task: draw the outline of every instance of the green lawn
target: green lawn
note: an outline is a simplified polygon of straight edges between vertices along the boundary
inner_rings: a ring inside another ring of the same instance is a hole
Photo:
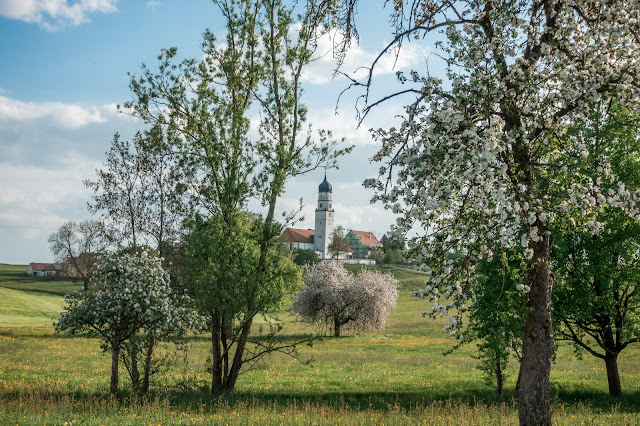
[[[82,288],[82,286],[68,281],[57,280],[47,277],[32,277],[26,275],[27,266],[0,264],[0,327],[45,327],[51,325],[53,318],[57,317],[61,309],[64,295]]]
[[[384,331],[322,340],[301,349],[302,358],[314,360],[308,366],[283,355],[275,355],[240,377],[235,394],[224,398],[213,397],[207,393],[208,378],[205,368],[210,343],[206,334],[190,336],[187,352],[178,354],[174,363],[157,377],[151,395],[143,399],[131,398],[124,369],[122,383],[126,386],[118,399],[108,396],[110,358],[101,352],[99,340],[79,337],[69,338],[55,335],[50,327],[6,327],[0,329],[0,424],[173,424],[487,424],[517,424],[517,408],[512,395],[517,370],[515,361],[510,364],[504,402],[495,395],[493,388],[485,383],[474,359],[475,346],[469,345],[449,356],[441,355],[454,344],[442,331],[445,321],[421,318],[419,313],[428,308],[426,301],[409,298],[409,291],[422,285],[424,277],[407,271],[394,271],[403,285],[397,307]],[[577,360],[570,346],[560,345],[552,372],[552,397],[555,423],[560,424],[640,424],[640,347],[630,347],[621,354],[620,361],[624,397],[616,402],[608,397],[604,363],[591,357]],[[0,264],[0,309],[7,309],[5,292],[16,300],[20,296],[27,304],[20,311],[26,316],[30,306],[37,306],[46,296],[51,304],[63,296],[47,293],[56,282],[17,278],[5,286],[4,281],[13,274]],[[287,322],[284,333],[289,336],[312,331],[284,313]],[[61,288],[80,288],[69,283],[59,283]],[[4,311],[0,311],[0,322],[6,321]]]

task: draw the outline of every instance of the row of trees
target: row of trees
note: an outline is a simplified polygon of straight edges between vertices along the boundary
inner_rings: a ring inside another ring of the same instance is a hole
[[[168,341],[182,346],[187,332],[207,328],[223,335],[213,340],[213,355],[211,363],[212,386],[229,383],[246,363],[254,364],[265,354],[278,350],[297,357],[297,346],[305,341],[310,342],[316,337],[310,335],[306,340],[283,343],[272,339],[279,327],[269,315],[284,308],[283,302],[298,290],[302,268],[295,266],[288,256],[276,256],[282,271],[275,282],[255,300],[270,328],[267,335],[253,333],[247,341],[256,345],[255,349],[247,344],[240,360],[237,356],[238,350],[224,345],[233,340],[234,327],[246,320],[233,306],[219,306],[221,298],[228,302],[227,294],[218,294],[219,286],[210,282],[220,276],[226,278],[224,291],[234,298],[245,298],[252,286],[250,277],[238,281],[238,275],[252,271],[256,257],[242,251],[258,249],[256,245],[241,247],[236,254],[246,256],[246,261],[237,262],[232,266],[226,263],[216,264],[219,269],[214,277],[197,275],[191,278],[197,283],[190,291],[183,293],[172,287],[169,275],[162,266],[162,259],[148,249],[123,251],[102,256],[92,272],[89,287],[79,294],[65,296],[65,309],[54,324],[56,331],[73,335],[88,332],[101,338],[103,351],[111,353],[111,376],[110,393],[118,392],[121,360],[125,365],[135,393],[145,393],[149,390],[150,379],[164,364],[155,356],[157,345]],[[393,276],[365,269],[355,276],[338,263],[319,263],[308,268],[304,278],[304,288],[293,299],[290,311],[321,330],[332,329],[335,337],[340,337],[342,329],[359,331],[384,329],[389,313],[396,305],[398,284]],[[202,262],[202,251],[215,256],[221,244],[233,242],[221,235],[215,226],[206,226],[201,229],[208,236],[191,242],[199,245],[185,249],[185,256],[194,262]],[[229,386],[224,392],[231,392],[234,386]],[[222,323],[219,327],[214,323],[216,319]]]
[[[101,217],[97,223],[104,224],[101,243],[91,250],[67,237],[63,229],[49,239],[56,258],[78,257],[78,252],[103,254],[109,246],[118,248],[119,256],[102,256],[91,287],[86,273],[85,292],[80,298],[69,299],[68,312],[62,316],[56,328],[73,332],[89,327],[102,336],[113,355],[112,393],[117,387],[117,357],[124,359],[137,389],[140,356],[145,359],[142,389],[146,389],[154,345],[162,336],[150,332],[163,315],[175,318],[174,313],[136,315],[151,303],[174,306],[166,300],[147,300],[144,295],[166,293],[167,278],[156,261],[149,263],[140,251],[150,246],[162,259],[176,294],[189,294],[203,317],[212,342],[211,389],[215,394],[231,392],[243,366],[277,350],[295,354],[296,342],[279,341],[272,337],[281,328],[272,314],[302,286],[302,272],[277,242],[282,229],[275,216],[276,206],[288,180],[321,166],[335,167],[340,156],[352,150],[323,130],[315,132],[306,124],[307,110],[302,101],[301,77],[317,46],[316,40],[326,32],[336,15],[332,3],[312,0],[293,6],[279,0],[214,1],[226,22],[225,39],[219,43],[210,31],[204,32],[202,59],[177,60],[177,48],[163,49],[155,69],[142,64],[141,76],[130,76],[133,99],[120,109],[142,120],[150,129],[136,134],[132,144],[115,135],[103,169],[97,171],[97,180],[84,182],[94,195],[88,209]],[[266,336],[250,335],[253,320],[261,315],[271,327]],[[262,214],[250,212],[246,201],[256,198],[264,208]],[[251,128],[251,117],[258,113],[261,118],[256,130]],[[81,233],[80,224],[65,224]],[[136,279],[139,274],[148,274],[150,280]],[[284,222],[295,219],[294,211]],[[134,289],[136,297],[128,297]]]

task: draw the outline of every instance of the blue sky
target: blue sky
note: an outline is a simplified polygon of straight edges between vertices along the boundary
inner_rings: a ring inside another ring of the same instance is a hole
[[[17,264],[52,261],[46,238],[66,221],[91,218],[85,206],[91,197],[81,181],[95,177],[95,169],[101,166],[114,133],[118,132],[127,139],[144,124],[115,111],[115,106],[130,99],[127,72],[138,73],[142,62],[153,66],[160,49],[176,45],[181,57],[200,57],[201,34],[207,27],[220,36],[224,31],[224,24],[210,0],[119,1],[115,0],[0,0],[0,165],[0,262]],[[403,103],[397,102],[375,110],[360,128],[356,127],[354,104],[358,92],[348,92],[335,115],[337,95],[348,85],[344,78],[331,79],[333,65],[330,53],[318,61],[307,71],[304,102],[309,106],[309,121],[317,128],[327,128],[357,147],[351,154],[340,161],[340,169],[326,172],[332,185],[337,224],[382,235],[394,221],[394,216],[379,205],[370,205],[371,193],[362,187],[363,179],[376,176],[379,165],[368,162],[377,149],[366,128],[395,125]],[[368,64],[391,36],[387,11],[382,9],[382,1],[362,3],[359,18],[361,42],[347,57],[344,70],[350,72]],[[311,229],[318,184],[322,181],[324,170],[318,170],[289,183],[280,204],[281,210],[293,208],[301,197],[309,205],[304,209],[305,220],[296,226]],[[396,65],[389,57],[378,70],[376,95],[390,90],[395,71],[423,67],[430,47],[414,43],[404,50]]]

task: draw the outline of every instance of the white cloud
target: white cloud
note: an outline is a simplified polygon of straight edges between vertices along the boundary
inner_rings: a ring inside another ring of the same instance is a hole
[[[154,10],[161,4],[159,1],[151,0],[146,3],[146,7],[151,9]]]
[[[111,105],[84,107],[76,105],[57,102],[26,102],[9,98],[0,95],[0,122],[5,121],[31,121],[44,118],[50,118],[59,126],[70,129],[78,129],[94,123],[103,123],[107,121],[106,115],[115,113],[115,107]]]
[[[48,170],[46,161],[42,161],[42,166],[38,165],[29,166],[0,163],[0,182],[11,182],[11,185],[1,185],[0,190],[0,225],[20,227],[25,229],[25,237],[32,238],[39,235],[40,231],[49,233],[66,221],[76,219],[67,216],[69,211],[78,210],[82,211],[90,197],[90,191],[85,188],[82,180],[93,176],[95,168],[99,167],[100,163],[71,152],[61,161],[64,168],[60,170]],[[68,211],[69,205],[74,207]]]
[[[345,138],[345,142],[349,145],[369,145],[376,144],[372,137],[370,132],[366,126],[362,125],[358,128],[358,121],[354,115],[347,112],[340,114],[336,114],[334,108],[326,108],[322,109],[310,108],[308,122],[313,123],[315,128],[320,128],[332,131],[333,137],[337,139]]]
[[[337,66],[337,62],[333,55],[333,45],[335,37],[340,37],[336,31],[323,35],[318,41],[318,47],[313,62],[308,65],[303,74],[303,81],[318,85],[330,83],[332,79]],[[426,61],[430,50],[417,44],[405,43],[398,56],[394,50],[388,52],[379,59],[374,69],[373,76],[394,73],[401,70],[406,70]],[[350,48],[340,69],[354,78],[359,79],[366,77],[370,67],[380,52],[368,52],[359,45],[355,45]],[[381,45],[380,51],[387,45]],[[292,27],[299,30],[299,25]]]
[[[42,28],[49,31],[54,31],[70,25],[74,26],[90,21],[88,15],[95,13],[111,13],[117,10],[116,6],[117,0],[79,0],[71,3],[67,0],[0,0],[0,15],[10,19],[20,20],[29,23],[36,23]]]

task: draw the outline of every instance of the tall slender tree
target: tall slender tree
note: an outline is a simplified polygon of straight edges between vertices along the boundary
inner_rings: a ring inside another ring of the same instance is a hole
[[[307,109],[302,103],[302,72],[312,59],[317,39],[332,11],[332,3],[311,0],[289,7],[279,0],[232,0],[215,2],[226,21],[225,42],[219,44],[209,30],[204,35],[202,60],[175,61],[177,50],[173,48],[163,50],[159,58],[158,71],[153,71],[143,64],[141,77],[130,79],[134,100],[125,104],[125,109],[149,124],[162,127],[169,136],[180,163],[187,169],[194,229],[215,228],[217,237],[244,244],[249,253],[256,248],[258,257],[255,263],[248,261],[253,257],[239,258],[231,255],[239,246],[221,244],[214,263],[204,256],[198,264],[212,274],[209,284],[210,299],[221,303],[207,304],[214,357],[212,369],[212,393],[232,392],[243,364],[256,358],[248,349],[251,326],[256,315],[265,314],[280,302],[276,296],[265,304],[259,300],[269,288],[274,289],[289,270],[275,258],[280,227],[275,220],[276,207],[287,180],[322,165],[335,166],[337,158],[351,148],[339,148],[328,131],[315,133],[305,127]],[[226,270],[251,269],[239,306],[225,290]],[[247,225],[247,200],[253,197],[260,201],[265,211],[254,223]],[[256,135],[251,133],[251,113],[261,112]],[[223,306],[236,306],[233,312],[224,311]],[[223,258],[232,263],[221,269]],[[190,252],[206,255],[206,250]],[[248,232],[257,226],[258,232]],[[250,241],[253,237],[257,249]]]
[[[96,170],[97,180],[84,180],[85,186],[93,191],[93,202],[87,204],[91,213],[98,214],[108,230],[113,242],[122,247],[136,249],[141,245],[152,246],[162,257],[168,245],[177,238],[180,222],[184,215],[185,187],[179,178],[180,171],[172,154],[168,137],[160,126],[152,126],[149,130],[136,133],[132,142],[122,140],[117,133],[114,137],[103,168]]]

